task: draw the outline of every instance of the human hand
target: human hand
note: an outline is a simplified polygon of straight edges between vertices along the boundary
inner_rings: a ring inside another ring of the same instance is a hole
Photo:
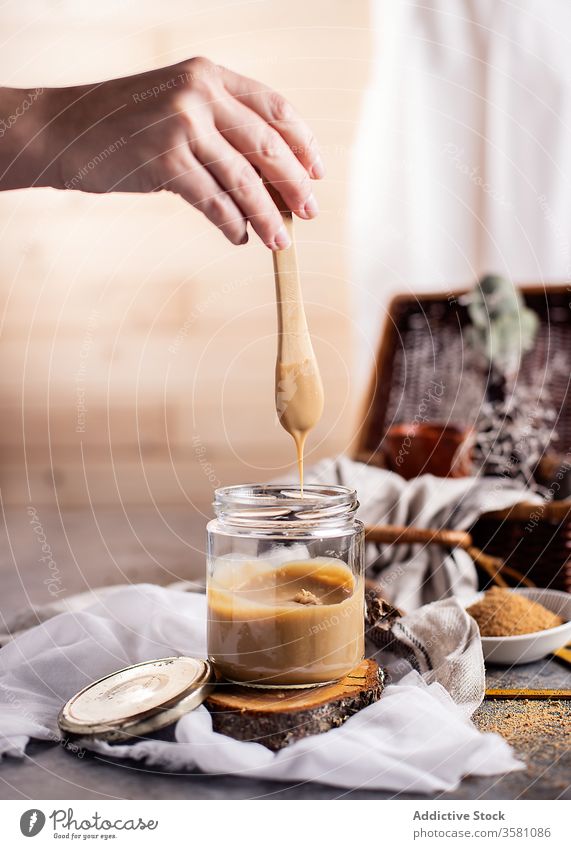
[[[33,149],[41,161],[36,184],[93,192],[149,192],[164,189],[176,193],[205,214],[235,245],[247,242],[247,221],[267,246],[275,250],[285,248],[290,243],[279,212],[264,185],[262,178],[275,187],[290,210],[302,218],[312,219],[318,212],[310,181],[321,178],[324,172],[317,146],[310,129],[281,95],[257,82],[199,57],[170,67],[94,85],[45,90],[39,102],[40,140]]]

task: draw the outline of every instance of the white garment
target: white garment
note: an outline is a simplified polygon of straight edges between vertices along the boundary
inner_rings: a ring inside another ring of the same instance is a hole
[[[391,0],[373,0],[374,62],[355,149],[351,180],[352,284],[358,303],[358,325],[374,351],[389,297],[397,292],[445,291],[472,284],[484,273],[501,273],[520,283],[571,281],[571,56],[571,4],[565,0],[521,0],[517,4],[506,0],[427,0],[402,3]],[[360,375],[371,374],[371,349]]]
[[[317,781],[338,786],[429,793],[455,788],[464,775],[492,775],[524,767],[499,735],[478,733],[467,717],[483,694],[483,664],[476,626],[453,598],[430,606],[429,632],[443,634],[430,674],[422,677],[405,662],[393,659],[388,667],[398,680],[386,688],[380,701],[356,714],[338,729],[297,742],[276,754],[259,744],[240,742],[213,732],[209,714],[203,705],[177,722],[176,742],[148,739],[128,745],[96,744],[97,751],[116,757],[127,757],[175,771],[190,770],[290,781]],[[0,650],[0,754],[22,756],[29,738],[58,741],[57,715],[63,703],[88,683],[130,663],[177,654],[205,657],[205,596],[145,585],[110,590],[88,609],[59,614],[17,637]],[[440,682],[463,668],[471,680],[455,702]],[[449,647],[448,657],[442,650],[443,640]],[[415,636],[415,621],[407,622]],[[472,701],[476,689],[479,697]]]

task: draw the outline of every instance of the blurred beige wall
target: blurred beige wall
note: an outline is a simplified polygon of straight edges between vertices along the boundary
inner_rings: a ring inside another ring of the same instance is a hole
[[[277,423],[273,406],[273,363],[275,355],[275,311],[271,255],[253,240],[244,248],[234,248],[199,214],[174,196],[93,196],[44,190],[0,193],[0,308],[2,323],[0,346],[0,484],[4,503],[112,504],[194,503],[205,509],[217,484],[275,478],[293,466],[294,452],[288,436]],[[63,85],[137,72],[201,54],[274,86],[288,96],[312,125],[324,151],[328,174],[316,192],[322,211],[316,222],[298,222],[299,256],[309,317],[326,389],[326,414],[308,444],[308,462],[346,448],[356,425],[349,375],[351,366],[351,325],[346,262],[347,161],[369,63],[368,3],[331,0],[280,2],[149,2],[145,0],[28,0],[1,4],[0,17],[0,79],[3,85]]]

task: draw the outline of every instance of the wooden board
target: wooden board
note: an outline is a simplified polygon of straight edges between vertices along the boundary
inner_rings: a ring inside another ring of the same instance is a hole
[[[214,730],[239,740],[258,742],[275,752],[294,742],[305,737],[325,732],[341,725],[351,716],[379,699],[383,688],[384,675],[376,662],[368,658],[338,683],[315,688],[299,690],[286,689],[260,690],[220,682],[215,692],[206,700],[205,705],[212,715]]]

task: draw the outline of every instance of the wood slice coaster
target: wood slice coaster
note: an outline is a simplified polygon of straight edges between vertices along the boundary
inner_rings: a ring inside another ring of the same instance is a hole
[[[273,751],[277,751],[302,738],[322,733],[342,725],[351,715],[379,700],[384,684],[384,673],[373,659],[366,659],[338,683],[300,690],[285,689],[261,690],[220,682],[215,691],[204,703],[212,715],[213,727],[215,731],[242,741],[258,742]]]

